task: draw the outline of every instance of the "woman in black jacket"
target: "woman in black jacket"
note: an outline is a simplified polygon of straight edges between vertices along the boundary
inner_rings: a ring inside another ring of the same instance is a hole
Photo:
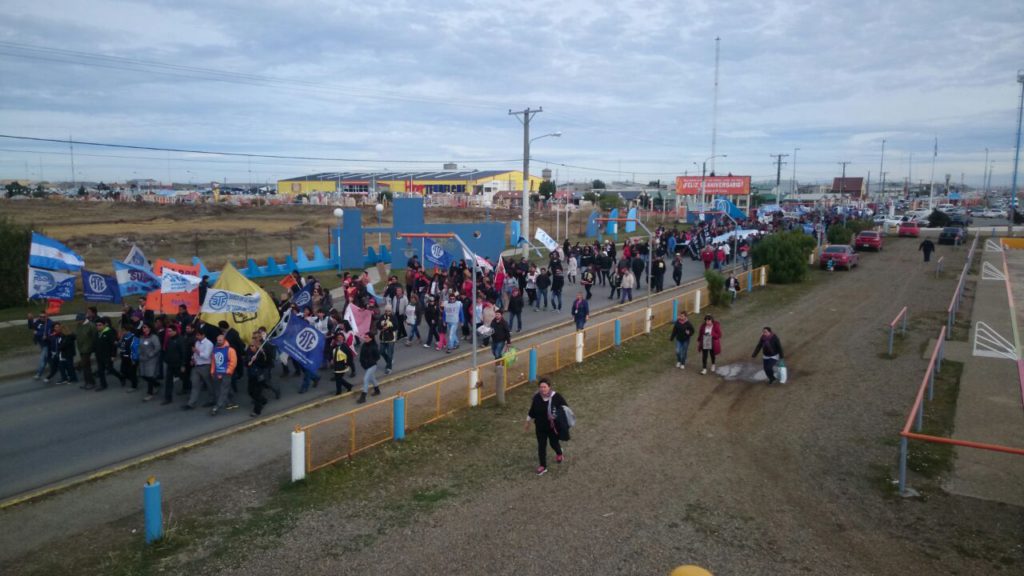
[[[356,403],[364,403],[371,384],[373,388],[373,396],[380,395],[379,385],[376,377],[377,365],[381,356],[379,348],[376,341],[371,334],[364,335],[362,347],[359,354],[359,361],[360,365],[364,370],[363,389]]]
[[[763,353],[763,368],[765,373],[768,378],[768,384],[771,385],[776,382],[774,368],[778,361],[784,358],[784,354],[780,340],[770,327],[764,327],[760,338],[751,357],[756,357],[758,353]]]
[[[538,383],[538,391],[533,397],[524,430],[528,430],[530,422],[534,422],[538,448],[539,465],[536,471],[537,475],[543,475],[547,470],[547,446],[549,442],[556,455],[556,462],[561,463],[563,459],[563,453],[559,441],[559,432],[556,425],[556,420],[559,420],[560,412],[564,414],[564,408],[567,404],[564,398],[559,394],[551,389],[550,383],[547,378],[541,378]],[[564,415],[560,420],[564,422]]]

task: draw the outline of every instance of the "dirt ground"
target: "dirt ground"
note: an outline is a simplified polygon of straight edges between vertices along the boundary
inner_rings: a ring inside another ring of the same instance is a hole
[[[964,253],[946,252],[948,272],[938,279],[921,264],[915,241],[890,239],[883,253],[863,255],[861,266],[851,272],[814,272],[812,281],[802,286],[772,287],[716,314],[724,327],[722,370],[740,377],[699,376],[693,351],[686,371],[676,369],[666,329],[555,376],[555,386],[575,408],[580,421],[563,462],[537,478],[533,435],[521,429],[531,390],[510,393],[509,406],[477,409],[412,434],[405,444],[387,446],[313,476],[305,486],[289,487],[272,497],[259,496],[280,480],[282,468],[226,483],[220,491],[177,508],[178,522],[188,524],[188,514],[205,514],[204,522],[221,527],[180,543],[180,552],[137,565],[146,569],[130,573],[284,574],[665,574],[681,563],[702,565],[717,575],[744,574],[1020,574],[1024,563],[1024,511],[1013,506],[945,494],[938,479],[911,478],[923,497],[903,500],[894,491],[898,433],[924,370],[923,349],[938,330]],[[771,325],[783,340],[791,381],[775,388],[755,379],[760,363],[750,357],[762,326]],[[912,326],[895,359],[884,358],[888,321],[905,305],[910,305]],[[124,537],[127,521],[67,544],[70,550],[103,540],[106,530]],[[331,496],[314,503],[302,497],[315,489]],[[13,568],[31,571],[33,561]],[[282,520],[279,509],[295,508]]]

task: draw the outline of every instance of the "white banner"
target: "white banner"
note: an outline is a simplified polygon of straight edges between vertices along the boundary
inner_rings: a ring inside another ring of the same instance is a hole
[[[535,232],[535,239],[542,243],[548,250],[553,252],[556,251],[559,245],[551,236],[542,229],[538,227]]]
[[[166,294],[190,292],[198,288],[200,281],[200,277],[180,273],[167,268],[163,268],[161,278],[161,291]]]
[[[205,300],[202,304],[201,312],[206,313],[253,313],[258,311],[261,299],[259,295],[245,295],[221,289],[211,289],[207,292]]]

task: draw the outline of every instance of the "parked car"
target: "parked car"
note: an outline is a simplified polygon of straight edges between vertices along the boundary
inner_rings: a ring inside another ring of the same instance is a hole
[[[983,211],[980,217],[989,218],[997,218],[1006,217],[1007,211],[1003,210],[999,210],[990,208]]]
[[[960,214],[954,214],[950,216],[950,224],[954,226],[960,226],[962,227],[971,225],[973,222],[971,218],[967,216]]]
[[[844,268],[850,270],[859,264],[859,256],[850,245],[830,245],[823,250],[820,262],[821,269],[827,269],[831,261],[833,268]]]
[[[938,244],[950,244],[957,245],[963,243],[965,236],[963,228],[959,227],[944,227],[940,233],[938,239]]]
[[[900,217],[896,216],[894,217],[890,217],[886,215],[878,215],[873,218],[873,223],[877,225],[882,226],[887,229],[897,227],[900,223],[902,221]]]
[[[883,247],[882,233],[875,231],[865,231],[858,232],[854,242],[854,247],[857,249],[873,249],[876,251],[882,251]]]
[[[913,221],[905,221],[900,224],[898,228],[898,237],[912,237],[916,238],[919,237],[919,227],[917,223]]]

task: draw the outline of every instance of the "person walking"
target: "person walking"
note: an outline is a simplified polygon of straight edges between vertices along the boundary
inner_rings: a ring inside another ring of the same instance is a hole
[[[629,267],[620,269],[621,280],[620,283],[620,304],[624,303],[628,301],[632,302],[633,298],[633,290],[636,286],[636,277]]]
[[[708,373],[708,362],[709,356],[711,361],[711,367],[710,369],[713,374],[716,370],[716,358],[721,352],[721,339],[722,333],[720,325],[711,315],[706,315],[699,331],[699,342],[702,355],[702,369],[700,373],[703,375]]]
[[[584,329],[586,323],[589,319],[589,302],[585,299],[584,292],[578,292],[571,309],[572,316],[575,322],[576,330],[579,331]]]
[[[38,380],[43,377],[43,373],[49,364],[51,356],[47,340],[52,332],[52,322],[44,311],[37,317],[30,313],[28,315],[27,328],[33,332],[33,343],[39,347],[40,351],[39,360],[36,372],[33,379]]]
[[[380,395],[379,384],[376,377],[377,365],[380,359],[380,352],[375,339],[369,333],[364,335],[363,342],[359,355],[359,362],[364,371],[363,386],[362,391],[356,403],[365,403],[370,384],[373,388],[373,396]]]
[[[139,341],[139,375],[147,385],[147,392],[142,401],[147,402],[152,400],[159,385],[158,377],[159,371],[161,348],[159,339],[148,324],[143,324]]]
[[[673,326],[670,336],[670,341],[674,341],[677,361],[676,367],[680,369],[685,369],[687,358],[690,339],[695,331],[693,325],[689,322],[688,317],[685,311],[680,311],[677,319]]]
[[[120,357],[119,372],[114,374],[120,377],[121,386],[124,387],[126,379],[132,386],[125,392],[132,393],[138,391],[138,366],[139,354],[138,339],[133,327],[125,329],[119,341],[119,353]]]
[[[758,353],[763,353],[763,366],[764,372],[768,378],[768,385],[773,385],[777,380],[775,376],[774,368],[778,361],[784,358],[784,355],[781,343],[777,335],[773,333],[771,327],[764,327],[760,338],[751,357],[755,359]]]
[[[564,286],[564,276],[560,267],[556,268],[553,268],[553,275],[551,287],[551,304],[552,310],[556,310],[561,311],[562,307],[562,293]]]
[[[655,256],[653,262],[651,272],[652,275],[651,280],[652,285],[651,289],[655,292],[661,292],[664,288],[664,278],[667,268],[663,258],[659,256]]]
[[[267,404],[267,400],[263,394],[263,390],[272,371],[273,359],[271,355],[263,344],[263,335],[259,332],[256,332],[246,350],[246,363],[248,370],[247,390],[253,405],[250,417],[258,417],[262,412],[263,407]]]
[[[581,283],[586,292],[586,298],[588,301],[592,298],[591,290],[594,284],[596,276],[592,266],[584,267],[581,277]],[[575,258],[570,258],[571,263],[575,261]]]
[[[734,303],[738,293],[740,290],[740,284],[738,279],[731,272],[726,280],[725,285],[726,290],[730,293],[731,299],[731,303]]]
[[[385,375],[390,374],[392,370],[395,351],[395,345],[398,338],[398,327],[399,323],[393,314],[391,305],[386,305],[383,314],[377,323],[377,327],[380,338],[380,352],[385,361]]]
[[[174,323],[170,323],[165,330],[167,337],[166,349],[164,353],[164,361],[165,362],[163,400],[160,405],[167,405],[172,403],[175,378],[180,378],[184,384],[183,367],[188,359],[188,353],[184,338],[178,334],[178,328]]]
[[[543,302],[543,309],[548,310],[548,291],[552,284],[551,277],[546,268],[541,268],[540,272],[537,276],[536,280],[537,296],[535,303],[534,311],[541,311],[541,302]]]
[[[194,334],[195,340],[192,349],[192,355],[190,363],[192,367],[191,374],[191,385],[188,402],[181,409],[190,410],[196,408],[201,393],[205,389],[211,400],[203,405],[209,407],[215,406],[215,392],[212,381],[210,367],[213,350],[213,344],[206,336],[205,332],[197,329]]]
[[[559,434],[557,422],[561,418],[564,422],[564,408],[568,405],[563,397],[552,389],[549,379],[543,376],[538,383],[538,390],[532,398],[530,407],[524,427],[524,431],[528,431],[530,423],[534,424],[537,443],[539,465],[536,470],[536,475],[544,475],[547,471],[547,447],[549,443],[556,455],[556,462],[563,463],[564,455],[559,440]]]
[[[446,353],[451,353],[452,350],[457,348],[459,344],[458,333],[459,326],[463,319],[463,307],[462,302],[458,300],[455,293],[451,293],[448,298],[448,302],[444,306],[444,321],[447,328],[447,335],[446,333],[447,344],[445,348]]]
[[[225,334],[219,334],[215,345],[212,350],[210,372],[216,397],[216,402],[210,413],[212,417],[224,410],[229,410],[239,407],[233,400],[234,394],[232,386],[233,376],[238,368],[238,355],[234,348],[228,343]]]
[[[508,309],[509,317],[508,323],[510,331],[514,325],[517,333],[522,331],[522,312],[525,305],[523,299],[522,293],[518,290],[514,290],[509,299]]]
[[[338,334],[335,339],[335,344],[331,354],[332,366],[336,388],[335,396],[340,395],[343,389],[350,392],[353,388],[353,385],[345,379],[348,372],[355,376],[355,354],[347,344],[343,334]]]
[[[98,384],[95,389],[97,392],[105,390],[109,387],[105,376],[109,373],[114,373],[113,366],[113,359],[116,353],[117,348],[115,331],[110,327],[108,318],[96,318],[97,335],[95,349],[97,364],[97,376]]]
[[[489,325],[492,331],[490,335],[491,347],[492,354],[495,359],[500,359],[506,351],[511,339],[511,332],[510,327],[505,321],[501,310],[497,309],[494,313],[494,317]]]
[[[935,245],[929,238],[925,238],[919,245],[919,251],[922,251],[923,253],[924,262],[926,263],[930,261],[931,254],[935,251]]]
[[[88,307],[85,314],[84,318],[75,329],[76,343],[78,351],[79,363],[83,378],[83,384],[81,388],[87,390],[95,388],[95,383],[92,368],[92,358],[94,354],[96,340],[98,332],[95,323],[97,316],[97,311],[95,307]]]
[[[680,254],[676,253],[673,257],[672,266],[673,270],[672,275],[674,283],[678,287],[681,283],[682,276],[683,260]]]

